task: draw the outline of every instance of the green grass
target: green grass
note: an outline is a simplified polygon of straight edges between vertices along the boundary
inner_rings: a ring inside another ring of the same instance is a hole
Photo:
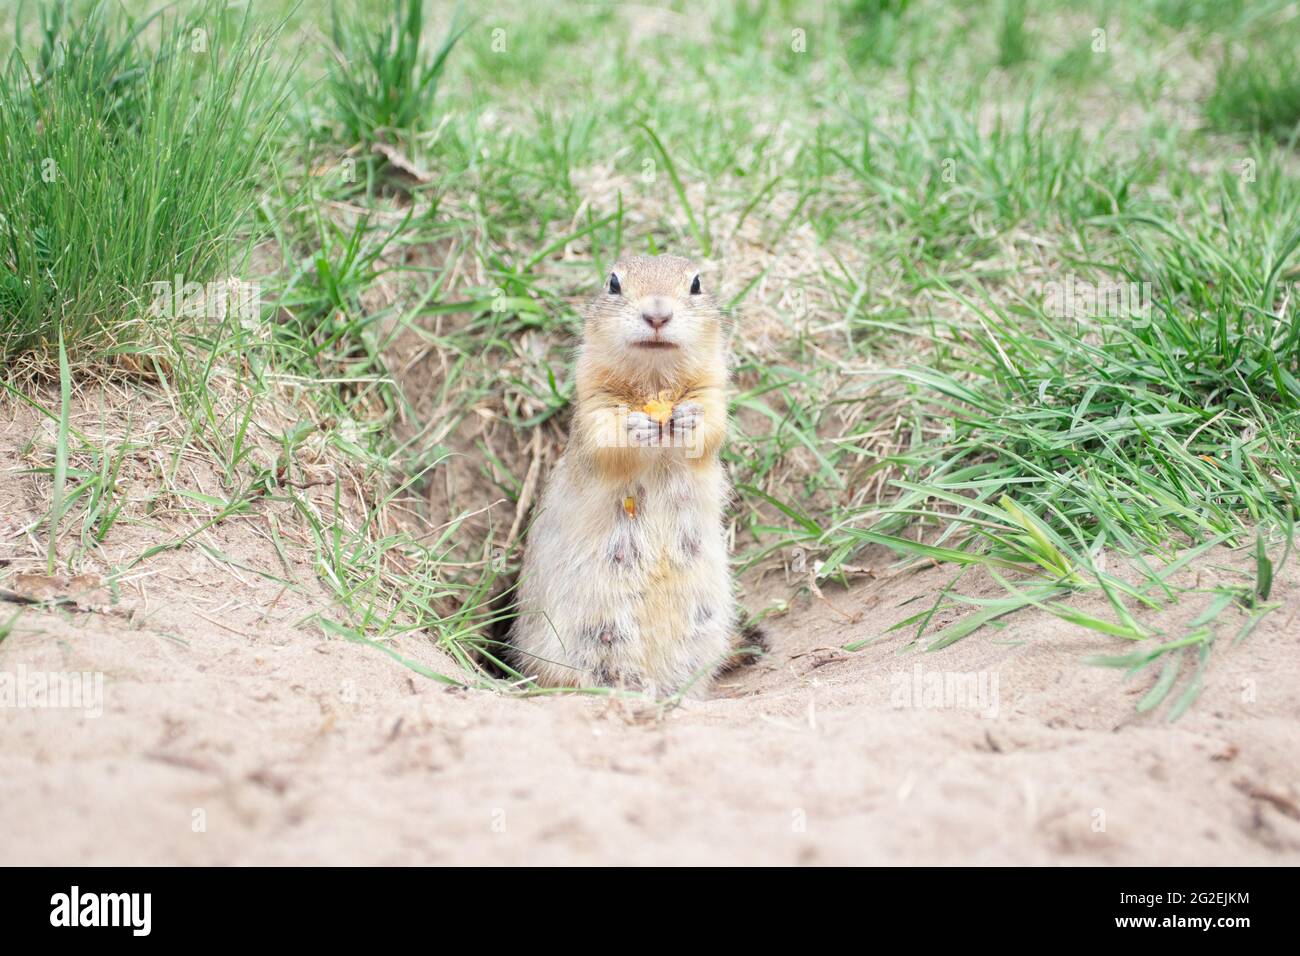
[[[272,1],[254,4],[248,21],[185,5],[147,24],[102,5],[86,19],[47,12],[23,29],[0,107],[0,141],[17,160],[0,169],[0,352],[54,376],[61,330],[77,386],[92,382],[80,356],[140,348],[148,283],[173,275],[224,277],[231,251],[256,245],[258,267],[228,268],[261,282],[267,308],[259,320],[163,322],[145,367],[181,422],[157,504],[186,525],[117,567],[141,565],[166,549],[205,547],[205,530],[284,508],[268,532],[279,552],[302,547],[332,604],[311,619],[330,635],[374,643],[418,669],[412,643],[432,640],[462,666],[442,676],[468,681],[494,611],[487,598],[517,563],[519,539],[507,540],[537,450],[558,451],[572,390],[571,353],[582,301],[618,253],[648,250],[699,256],[738,322],[734,435],[725,457],[737,487],[737,564],[746,571],[812,557],[822,584],[885,555],[951,566],[952,584],[886,637],[936,651],[1028,608],[1047,612],[1116,642],[1096,663],[1149,674],[1139,708],[1178,716],[1194,703],[1211,656],[1269,612],[1273,571],[1290,554],[1300,439],[1300,186],[1295,163],[1294,6],[1283,3],[1104,3],[758,2],[679,8],[484,6],[465,11],[410,0],[310,9]],[[57,461],[50,461],[51,528],[79,531],[60,561],[106,560],[125,515],[115,477],[140,454],[138,434],[98,443],[70,428],[64,435],[65,492],[55,495]],[[1142,314],[1105,307],[1062,312],[1055,289],[1136,287]],[[1203,593],[1178,574],[1227,550],[1248,571]],[[197,454],[220,475],[220,494],[183,488],[181,463]],[[57,190],[37,189],[36,160],[57,152],[58,168],[84,171]],[[206,60],[173,52],[196,24],[213,27]],[[1160,613],[1189,599],[1206,609],[1173,628]],[[276,75],[300,63],[278,105]],[[387,162],[393,149],[425,176]]]
[[[1244,53],[1226,55],[1217,72],[1214,86],[1205,107],[1208,122],[1216,128],[1229,131],[1262,134],[1293,145],[1300,137],[1300,55],[1291,35],[1283,34],[1249,46]]]
[[[1013,67],[1030,59],[1032,51],[1032,36],[1026,25],[1027,3],[1023,0],[1006,0],[1002,8],[1002,20],[998,37],[998,66],[1005,68]]]
[[[346,141],[365,145],[424,132],[434,125],[437,88],[448,57],[466,27],[451,27],[437,49],[429,51],[424,37],[426,0],[392,0],[390,12],[379,33],[373,32],[355,16],[341,14],[337,0],[331,0],[331,37],[334,48],[335,64],[329,75],[329,86]]]
[[[133,23],[107,4],[95,3],[83,20],[71,17],[62,2],[45,8],[39,54],[33,58],[16,49],[0,75],[0,243],[0,356],[9,360],[21,352],[51,353],[59,337],[74,354],[129,350],[143,342],[155,285],[178,276],[202,284],[227,273],[264,169],[268,137],[276,122],[277,87],[268,63],[266,43],[248,20],[222,14],[216,4],[197,8],[188,17],[172,13]]]

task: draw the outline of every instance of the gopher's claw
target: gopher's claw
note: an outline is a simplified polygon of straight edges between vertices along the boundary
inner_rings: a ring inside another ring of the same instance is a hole
[[[669,423],[671,429],[676,433],[690,432],[699,426],[703,418],[703,408],[700,404],[693,402],[685,402],[674,407]]]
[[[632,445],[636,447],[646,447],[659,444],[660,438],[660,425],[645,412],[637,411],[628,414],[626,424],[627,434]]]

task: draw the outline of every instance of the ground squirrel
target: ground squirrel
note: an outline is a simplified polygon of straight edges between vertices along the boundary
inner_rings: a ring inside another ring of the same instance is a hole
[[[508,655],[517,669],[544,686],[613,686],[657,694],[701,696],[738,644],[736,612],[722,515],[730,491],[719,454],[727,429],[728,327],[691,261],[673,256],[633,256],[618,260],[587,312],[576,371],[576,399],[568,447],[549,477],[527,540]]]

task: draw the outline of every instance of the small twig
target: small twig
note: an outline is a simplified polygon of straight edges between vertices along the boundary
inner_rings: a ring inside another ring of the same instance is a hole
[[[508,552],[516,541],[524,519],[532,503],[540,473],[542,460],[544,456],[541,441],[541,429],[534,430],[531,446],[531,460],[518,499],[514,518],[505,543],[505,550]]]

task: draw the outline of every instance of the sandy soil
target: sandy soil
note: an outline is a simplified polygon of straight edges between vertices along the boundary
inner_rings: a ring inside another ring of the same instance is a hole
[[[1133,708],[1155,679],[1081,664],[1089,654],[1125,652],[1129,646],[1030,612],[933,655],[906,650],[902,635],[850,654],[841,645],[876,636],[923,606],[952,578],[946,568],[897,573],[794,603],[789,613],[769,620],[775,652],[723,681],[715,698],[662,712],[645,702],[575,696],[519,699],[448,688],[414,673],[375,649],[330,638],[300,621],[326,603],[310,586],[295,594],[247,569],[314,580],[309,566],[285,569],[253,521],[232,520],[200,537],[237,566],[190,546],[153,557],[122,587],[115,603],[98,594],[83,609],[23,610],[0,647],[0,674],[102,673],[102,713],[35,706],[0,707],[0,864],[525,863],[766,863],[1292,864],[1300,862],[1300,651],[1300,578],[1288,568],[1273,595],[1283,606],[1236,648],[1227,623],[1200,701],[1175,724]],[[0,586],[38,565],[39,540],[15,532],[43,513],[23,448],[40,421],[23,413],[0,428]],[[401,652],[445,672],[453,666],[426,640],[403,640]],[[975,696],[934,699],[931,681],[965,676]],[[1220,555],[1194,572],[1203,584],[1235,577]],[[750,583],[752,600],[790,592],[787,581]],[[1193,599],[1161,622],[1172,629],[1202,606]],[[17,605],[0,601],[0,632]],[[128,524],[120,536],[147,533]]]

